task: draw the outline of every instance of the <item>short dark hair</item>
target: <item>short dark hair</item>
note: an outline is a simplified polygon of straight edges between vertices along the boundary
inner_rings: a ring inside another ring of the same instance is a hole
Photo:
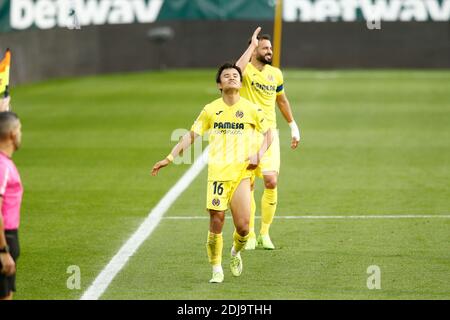
[[[216,75],[216,83],[220,83],[220,77],[222,73],[225,69],[235,69],[238,71],[240,78],[241,83],[242,81],[242,72],[240,68],[241,67],[239,67],[233,63],[229,62],[225,62],[227,63],[222,64],[219,68]]]
[[[6,111],[4,112],[0,112],[0,140],[4,140],[8,135],[14,127],[16,122],[20,121],[18,115],[15,113],[10,111]]]
[[[267,40],[271,41],[271,36],[268,34],[261,34],[263,35],[258,35],[257,38],[259,40]],[[248,43],[249,45],[252,41],[251,37],[248,41]]]

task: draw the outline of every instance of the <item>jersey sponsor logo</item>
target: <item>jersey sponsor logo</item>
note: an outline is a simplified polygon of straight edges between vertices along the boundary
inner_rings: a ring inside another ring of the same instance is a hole
[[[224,122],[214,122],[214,129],[244,129],[244,123],[225,122]],[[243,117],[243,114],[242,115]]]
[[[212,200],[212,205],[215,206],[219,206],[220,204],[220,200],[217,198],[216,198]]]
[[[253,86],[268,94],[273,94],[273,92],[275,92],[277,88],[275,85],[266,85],[258,83],[259,82],[252,81],[252,86]]]
[[[221,110],[217,112],[216,115],[220,115],[223,111],[224,110]]]
[[[244,117],[244,113],[240,110],[238,110],[235,115],[236,117],[242,119]]]

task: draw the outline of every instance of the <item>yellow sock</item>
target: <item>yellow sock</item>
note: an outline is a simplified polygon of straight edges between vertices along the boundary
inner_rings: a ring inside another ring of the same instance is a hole
[[[242,249],[245,245],[250,235],[250,233],[245,236],[242,236],[237,233],[236,230],[235,230],[233,234],[233,241],[234,239],[233,246],[236,253],[242,250]]]
[[[261,213],[262,219],[260,233],[262,235],[266,235],[269,233],[269,229],[274,217],[277,206],[277,188],[272,189],[265,189],[261,201]]]
[[[207,249],[209,263],[213,266],[221,265],[222,257],[223,244],[223,240],[222,233],[218,234],[215,234],[211,232],[208,232],[208,237],[206,245]]]
[[[255,228],[254,230],[255,220],[256,204],[254,196],[254,190],[252,190],[251,193],[251,208],[249,226],[249,231],[250,237],[255,237]]]

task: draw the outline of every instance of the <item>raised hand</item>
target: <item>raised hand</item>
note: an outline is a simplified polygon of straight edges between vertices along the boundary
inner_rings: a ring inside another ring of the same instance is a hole
[[[254,32],[252,36],[251,42],[253,46],[257,47],[259,42],[258,37],[259,34],[261,30],[261,27],[257,27],[257,28]]]

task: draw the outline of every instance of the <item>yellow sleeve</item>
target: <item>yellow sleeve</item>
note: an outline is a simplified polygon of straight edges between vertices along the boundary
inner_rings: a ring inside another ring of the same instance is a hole
[[[277,85],[276,94],[277,96],[283,93],[284,93],[284,82],[283,75],[281,71],[282,70],[277,70],[277,78],[276,76],[277,81]]]
[[[210,129],[210,125],[208,113],[207,114],[206,108],[204,108],[199,115],[193,125],[192,124],[191,131],[192,131],[201,136]]]

